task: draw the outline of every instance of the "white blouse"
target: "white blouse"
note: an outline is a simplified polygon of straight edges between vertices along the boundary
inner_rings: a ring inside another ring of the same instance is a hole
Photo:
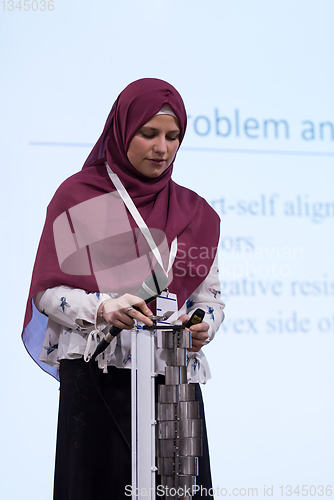
[[[105,323],[97,324],[97,312],[99,307],[104,300],[117,297],[117,294],[95,293],[88,293],[81,289],[74,289],[67,286],[57,286],[38,294],[35,298],[35,304],[38,310],[49,317],[40,360],[54,367],[59,368],[59,362],[63,359],[74,359],[83,357],[87,362],[100,341],[110,329],[110,325]],[[186,302],[179,310],[179,316],[184,313],[190,314],[198,308],[203,309],[206,314],[204,319],[209,325],[209,340],[211,341],[224,318],[224,304],[221,300],[217,258],[216,257],[209,274],[199,287],[194,291]],[[100,354],[97,358],[100,368],[106,370],[109,364],[121,368],[131,368],[131,330],[123,330],[110,344],[104,353]],[[188,352],[188,381],[205,383],[211,376],[208,364],[202,350],[198,353]],[[156,339],[155,363],[157,373],[164,374],[166,363],[166,351],[159,347]]]

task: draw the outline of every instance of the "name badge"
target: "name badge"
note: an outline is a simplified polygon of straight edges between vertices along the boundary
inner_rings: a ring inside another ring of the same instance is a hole
[[[178,307],[177,298],[176,294],[172,293],[162,292],[160,296],[156,300],[156,312],[157,316],[161,316],[169,312],[174,312],[165,322],[160,322],[157,324],[161,325],[166,324],[170,324],[174,321],[178,319]]]

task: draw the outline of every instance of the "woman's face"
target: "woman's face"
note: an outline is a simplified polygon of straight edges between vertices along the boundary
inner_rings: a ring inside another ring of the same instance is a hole
[[[172,162],[179,146],[179,137],[180,131],[177,119],[170,115],[165,115],[156,115],[139,129],[131,141],[127,152],[127,156],[133,167],[143,175],[147,177],[154,178],[160,176],[168,167]]]

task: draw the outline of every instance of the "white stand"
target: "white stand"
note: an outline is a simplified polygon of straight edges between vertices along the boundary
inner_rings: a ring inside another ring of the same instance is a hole
[[[132,499],[134,500],[142,495],[148,500],[155,500],[155,473],[156,469],[155,462],[155,385],[154,358],[154,332],[140,329],[132,331],[131,346],[131,378],[132,432]]]

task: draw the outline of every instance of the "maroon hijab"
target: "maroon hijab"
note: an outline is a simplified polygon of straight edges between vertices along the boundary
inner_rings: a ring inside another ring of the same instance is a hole
[[[79,204],[115,190],[106,170],[105,163],[107,161],[112,170],[118,175],[148,227],[163,231],[170,246],[174,238],[178,237],[178,251],[173,268],[173,280],[169,286],[170,291],[177,294],[180,307],[205,278],[209,272],[215,256],[219,235],[219,218],[205,200],[192,191],[178,185],[171,178],[173,163],[157,178],[148,178],[139,173],[130,163],[127,157],[127,151],[130,143],[137,130],[158,113],[164,104],[168,104],[178,118],[181,143],[185,133],[187,117],[182,98],[173,86],[162,80],[146,78],[133,82],[122,91],[113,105],[102,134],[89,155],[81,171],[67,179],[58,189],[48,207],[46,220],[37,254],[27,306],[23,334],[23,340],[28,351],[43,369],[56,376],[56,371],[39,361],[47,322],[46,318],[36,310],[32,303],[32,298],[40,291],[61,285],[84,289],[88,292],[100,292],[95,275],[90,272],[78,274],[64,273],[60,267],[54,240],[54,223],[57,218]],[[131,226],[135,227],[134,221],[129,217]]]

